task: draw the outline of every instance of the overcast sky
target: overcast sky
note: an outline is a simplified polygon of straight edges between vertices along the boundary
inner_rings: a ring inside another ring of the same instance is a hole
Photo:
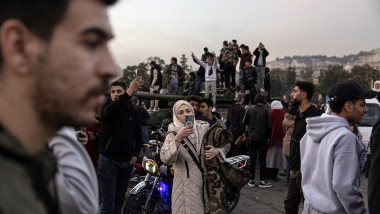
[[[270,54],[268,58],[270,62],[277,57],[300,55],[313,55],[318,54],[330,56],[340,56],[357,53],[362,50],[371,50],[380,47],[380,0],[233,0],[120,0],[117,4],[109,9],[111,22],[115,34],[115,38],[110,45],[117,63],[122,67],[143,62],[150,56],[158,56],[163,58],[167,64],[172,56],[179,58],[184,52],[189,59],[192,50],[199,57],[203,51],[203,47],[208,47],[218,54],[223,41],[235,39],[241,44],[249,45],[252,51],[257,46],[259,42],[263,42]]]

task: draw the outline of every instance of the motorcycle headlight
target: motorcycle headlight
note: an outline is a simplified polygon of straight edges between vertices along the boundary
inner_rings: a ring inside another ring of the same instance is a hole
[[[158,173],[158,167],[157,163],[153,160],[150,159],[146,161],[144,167],[144,168],[148,173],[153,174],[154,174],[154,175]]]

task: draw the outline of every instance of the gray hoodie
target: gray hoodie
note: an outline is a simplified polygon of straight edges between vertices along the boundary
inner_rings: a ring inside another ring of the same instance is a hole
[[[49,147],[53,150],[53,154],[57,159],[58,167],[58,171],[55,178],[57,193],[63,213],[72,214],[95,214],[99,212],[99,194],[97,176],[91,160],[86,150],[79,142],[74,131],[74,128],[68,127],[62,127],[48,143]]]
[[[360,159],[363,149],[358,139],[349,129],[349,124],[344,118],[331,115],[324,114],[318,117],[307,118],[307,131],[300,143],[301,161],[302,185],[305,201],[303,213],[335,213],[333,214],[348,213],[359,214],[368,212],[364,207],[364,203],[363,198],[359,190],[359,184],[358,177],[360,173],[359,167],[360,163]]]

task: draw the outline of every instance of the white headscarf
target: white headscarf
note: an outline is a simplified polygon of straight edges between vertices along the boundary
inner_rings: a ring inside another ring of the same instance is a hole
[[[278,109],[282,110],[283,108],[283,106],[281,102],[277,100],[276,100],[272,102],[271,105],[271,109]]]
[[[176,115],[177,115],[178,112],[180,107],[183,105],[187,105],[190,109],[193,115],[194,113],[194,111],[191,105],[191,104],[186,101],[182,100],[180,100],[176,102],[173,107],[173,122],[175,126],[180,128],[184,127],[184,124],[181,122],[179,120]],[[195,127],[195,124],[194,125]]]
[[[187,105],[190,109],[192,114],[194,114],[194,110],[191,105],[191,104],[186,101],[182,100],[178,100],[173,106],[173,122],[174,126],[180,128],[184,127],[184,124],[181,122],[179,120],[176,115],[177,115],[178,112],[180,107],[183,105]],[[194,129],[194,133],[189,136],[189,139],[196,142],[192,142],[196,144],[200,143],[199,142],[198,137],[198,132],[196,128],[196,123],[194,120],[194,126],[193,124]]]
[[[380,85],[380,81],[375,81],[374,85],[372,90],[378,92],[380,92],[380,89],[376,89],[375,86],[376,83],[379,83]]]

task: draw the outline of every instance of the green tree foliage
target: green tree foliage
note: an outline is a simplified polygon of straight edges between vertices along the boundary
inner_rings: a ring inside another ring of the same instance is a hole
[[[323,94],[327,95],[333,85],[338,82],[343,81],[350,79],[350,73],[346,70],[340,65],[329,65],[327,69],[321,69],[319,78],[318,79],[319,84],[318,91]]]
[[[142,62],[137,65],[127,66],[127,67],[123,69],[123,74],[121,78],[118,80],[124,81],[129,87],[130,82],[137,77],[137,70],[141,70],[144,71],[143,78],[142,78],[144,81],[144,85],[143,89],[144,91],[149,90],[149,82],[150,78],[148,73],[147,70],[148,64],[143,62]]]
[[[274,97],[281,97],[284,95],[289,95],[293,89],[295,82],[296,74],[293,68],[289,67],[291,68],[287,70],[285,70],[278,68],[273,69],[270,71],[271,79],[271,96]]]
[[[369,65],[367,64],[364,65],[360,66],[361,65],[356,65],[352,68],[350,76],[351,76],[350,80],[351,79],[359,83],[363,88],[367,90],[372,89],[373,85],[370,84],[375,82],[375,81],[380,79],[380,72]]]
[[[270,71],[271,79],[271,96],[274,97],[280,97],[286,93],[287,88],[286,84],[283,83],[286,82],[286,74],[287,74],[286,70],[283,70],[279,68],[275,68]]]
[[[187,63],[188,62],[188,58],[186,58],[185,54],[182,54],[180,61],[180,66],[182,67],[186,74],[188,74],[190,71],[189,67]]]
[[[310,82],[314,82],[313,79],[313,74],[314,72],[312,67],[310,66],[309,66],[304,69],[305,70],[300,71],[300,80]]]

